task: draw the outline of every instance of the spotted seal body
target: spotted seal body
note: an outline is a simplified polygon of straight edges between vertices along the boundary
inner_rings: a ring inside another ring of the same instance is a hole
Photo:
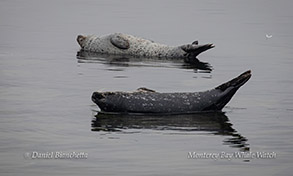
[[[249,80],[251,76],[251,72],[247,71],[239,76],[211,90],[200,92],[172,93],[161,93],[145,88],[141,88],[136,91],[131,93],[127,92],[94,92],[92,96],[92,100],[96,103],[103,112],[114,113],[149,113],[172,114],[182,114],[199,112],[210,111],[221,111],[223,107],[227,104],[239,88]]]
[[[162,44],[156,43],[152,41],[130,35],[126,34],[118,33],[111,34],[102,36],[88,35],[89,36],[78,35],[77,40],[82,50],[100,53],[102,54],[125,55],[141,57],[157,57],[176,58],[195,59],[197,55],[204,51],[205,51],[214,47],[214,45],[212,44],[198,45],[198,42],[196,41],[191,44],[189,44],[178,46],[170,46]]]

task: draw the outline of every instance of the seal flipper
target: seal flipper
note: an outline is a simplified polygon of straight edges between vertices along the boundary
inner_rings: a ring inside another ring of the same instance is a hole
[[[154,90],[143,87],[138,88],[136,91],[141,92],[157,92]]]
[[[196,56],[203,52],[207,50],[216,47],[212,44],[198,45],[198,42],[196,41],[191,44],[189,44],[181,46],[181,49],[185,51],[188,55],[188,57],[196,58]]]
[[[237,77],[225,83],[224,83],[214,89],[218,89],[224,91],[229,88],[232,87],[235,89],[236,88],[238,89],[239,88],[243,85],[250,79],[251,75],[251,70],[248,70]]]
[[[124,37],[120,34],[116,34],[110,38],[110,42],[115,46],[120,49],[128,49],[130,46],[129,41]]]
[[[210,64],[205,62],[201,62],[201,61],[197,59],[197,56],[201,53],[205,51],[214,47],[216,47],[212,44],[198,45],[198,41],[194,41],[192,44],[182,45],[180,48],[185,52],[187,52],[183,55],[185,55],[184,61],[187,63],[191,64],[195,66],[196,66],[196,68],[204,70],[212,70],[212,68]]]
[[[219,93],[219,99],[214,103],[210,106],[205,108],[204,110],[208,111],[209,110],[219,110],[223,109],[226,104],[230,101],[239,88],[247,82],[251,77],[251,72],[252,71],[248,70],[237,77],[225,83],[218,86],[213,90],[211,91],[215,91],[218,96]]]

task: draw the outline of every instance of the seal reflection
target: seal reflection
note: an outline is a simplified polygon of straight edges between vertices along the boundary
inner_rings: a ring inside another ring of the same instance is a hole
[[[128,129],[141,129],[164,130],[168,130],[186,132],[190,132],[201,131],[208,132],[215,135],[219,135],[227,137],[223,142],[223,145],[229,145],[230,147],[237,148],[241,151],[248,151],[249,149],[246,138],[236,131],[232,126],[233,126],[229,121],[228,117],[223,112],[213,113],[200,113],[196,114],[176,115],[145,115],[141,114],[137,115],[122,114],[106,114],[98,112],[94,119],[92,121],[92,130],[97,132],[101,131],[114,132],[127,132]]]
[[[165,63],[170,63],[175,67],[183,69],[194,69],[196,73],[197,72],[205,72],[210,73],[213,69],[211,65],[207,62],[203,62],[197,59],[193,59],[191,60],[187,58],[183,61],[182,59],[178,58],[179,59],[171,58],[173,59],[167,58],[158,58],[154,57],[150,58],[142,57],[122,56],[116,55],[100,54],[98,53],[81,50],[77,52],[77,58],[79,63],[100,63],[112,66],[126,67],[135,66],[135,67],[142,66],[146,66],[157,67]]]

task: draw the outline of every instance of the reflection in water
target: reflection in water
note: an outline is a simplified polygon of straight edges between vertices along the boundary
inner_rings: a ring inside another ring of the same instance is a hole
[[[246,143],[247,139],[240,134],[234,129],[233,130],[232,125],[229,121],[228,117],[223,113],[205,113],[182,115],[122,115],[120,114],[118,115],[98,113],[95,118],[92,122],[92,131],[104,131],[113,132],[126,131],[129,129],[141,129],[164,130],[171,130],[176,131],[187,132],[202,131],[217,135],[230,136],[224,140],[223,144],[238,148],[242,151],[246,151],[249,150],[248,144]]]
[[[80,50],[81,51],[77,52],[77,56],[78,62],[82,62],[80,63],[87,62],[85,63],[96,62],[106,64],[114,66],[126,67],[133,66],[142,66],[163,67],[165,63],[171,63],[175,67],[186,69],[193,69],[198,72],[200,69],[201,71],[202,72],[208,72],[208,73],[212,71],[212,66],[208,63],[202,62],[198,60],[197,59],[192,61],[188,60],[183,61],[182,59],[178,59],[158,58],[146,58],[138,57],[126,56],[112,55],[102,54],[91,52]]]

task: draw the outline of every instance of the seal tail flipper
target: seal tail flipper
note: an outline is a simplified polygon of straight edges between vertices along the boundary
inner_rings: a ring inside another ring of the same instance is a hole
[[[205,110],[222,110],[226,104],[230,101],[239,88],[242,86],[250,79],[251,75],[251,71],[249,70],[248,70],[237,77],[225,83],[218,86],[214,89],[216,91],[220,91],[219,99],[209,107],[205,108]]]
[[[201,53],[214,47],[216,47],[212,44],[198,45],[198,41],[195,41],[191,44],[189,44],[181,46],[181,49],[186,52],[185,56],[186,56],[184,60],[185,62],[190,64],[194,66],[197,66],[195,67],[203,70],[207,70],[211,71],[212,70],[212,66],[208,63],[204,62],[202,62],[196,58]]]
[[[191,44],[189,44],[181,46],[181,49],[185,51],[188,56],[188,57],[192,58],[196,58],[199,54],[205,51],[215,47],[213,44],[198,45],[198,42],[196,41]]]
[[[214,89],[218,89],[224,91],[228,89],[228,88],[232,88],[237,89],[241,87],[243,85],[250,79],[251,75],[251,70],[248,70],[237,77],[225,83],[224,83]]]

